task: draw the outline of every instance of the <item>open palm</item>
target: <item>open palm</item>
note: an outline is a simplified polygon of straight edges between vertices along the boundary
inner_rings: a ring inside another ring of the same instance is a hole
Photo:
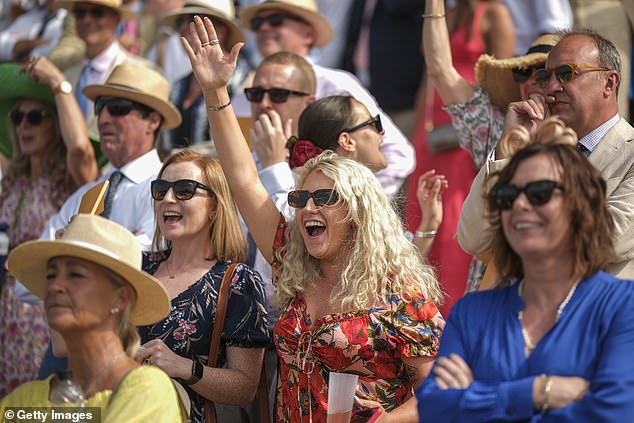
[[[210,19],[206,17],[202,19],[198,16],[194,16],[194,22],[190,23],[190,29],[187,37],[181,37],[183,46],[189,57],[192,67],[193,72],[203,92],[219,88],[225,87],[231,78],[235,69],[238,55],[243,43],[238,43],[232,47],[230,54],[226,55],[217,40],[216,31]]]

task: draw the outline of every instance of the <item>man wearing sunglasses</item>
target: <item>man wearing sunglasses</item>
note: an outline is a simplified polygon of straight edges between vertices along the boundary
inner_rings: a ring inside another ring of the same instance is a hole
[[[326,18],[318,12],[315,0],[267,0],[252,6],[246,7],[240,10],[240,19],[249,25],[250,30],[254,32],[259,52],[264,57],[283,51],[294,53],[305,58],[309,57],[312,48],[326,45],[332,38],[332,27]],[[355,77],[347,72],[311,64],[316,76],[315,99],[333,95],[350,95],[366,106],[372,116],[379,114],[386,131],[380,148],[388,163],[388,167],[375,173],[389,197],[394,197],[409,174],[414,170],[415,164],[414,150],[407,139],[391,120],[379,107],[374,99]],[[277,91],[262,93],[268,100],[272,95],[280,101],[284,96],[288,100],[308,100],[310,94],[289,85],[273,87],[296,91],[287,93]],[[246,117],[249,113],[246,98],[239,96],[233,100],[234,110],[239,117]],[[258,99],[260,95],[252,93],[248,94],[252,99]]]
[[[545,98],[535,98],[510,104],[505,121],[505,133],[519,124],[532,131],[539,122],[550,115],[556,115],[575,131],[579,139],[577,148],[601,173],[607,184],[608,207],[615,222],[614,244],[616,256],[609,268],[610,272],[624,279],[634,279],[634,141],[634,129],[619,114],[617,97],[620,81],[621,64],[619,54],[613,43],[593,31],[582,30],[566,33],[549,54],[545,67],[536,71],[535,78],[545,91]],[[474,254],[485,254],[490,246],[490,227],[484,216],[484,205],[481,194],[483,181],[489,173],[497,171],[506,165],[507,160],[498,147],[495,159],[489,159],[476,178],[463,208],[458,229],[458,240],[465,251]]]

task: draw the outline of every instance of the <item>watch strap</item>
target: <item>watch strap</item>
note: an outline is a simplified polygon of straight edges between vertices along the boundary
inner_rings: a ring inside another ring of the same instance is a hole
[[[204,369],[203,370],[203,365],[199,362],[195,360],[192,360],[191,378],[190,376],[190,378],[186,380],[182,380],[183,383],[187,385],[191,385],[197,383],[202,378]]]

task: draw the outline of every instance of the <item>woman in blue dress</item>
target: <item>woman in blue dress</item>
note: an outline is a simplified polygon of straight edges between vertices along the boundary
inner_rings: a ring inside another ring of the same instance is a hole
[[[223,404],[247,406],[253,398],[259,381],[264,349],[268,341],[266,306],[264,291],[259,274],[245,265],[238,265],[232,279],[217,368],[207,366],[218,290],[223,276],[230,263],[244,260],[247,248],[246,238],[240,225],[236,207],[218,160],[189,150],[184,150],[168,158],[151,187],[157,225],[153,247],[154,253],[147,258],[143,269],[163,282],[171,300],[170,314],[163,320],[153,325],[139,328],[143,346],[136,359],[159,367],[169,375],[182,381],[191,399],[191,422],[204,422],[204,398]]]
[[[513,131],[507,139],[525,146],[516,153],[505,168],[489,183],[488,206],[495,236],[493,251],[495,264],[499,271],[498,288],[468,295],[455,306],[447,321],[434,371],[417,390],[420,422],[470,422],[517,421],[546,422],[630,422],[634,413],[634,361],[630,359],[634,346],[634,284],[620,280],[601,271],[610,260],[614,224],[608,211],[605,183],[598,172],[583,155],[576,151],[576,134],[555,118],[546,121],[531,139],[527,131]]]

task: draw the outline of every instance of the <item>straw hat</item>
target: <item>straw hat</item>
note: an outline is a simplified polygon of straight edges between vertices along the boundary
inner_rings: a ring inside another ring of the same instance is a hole
[[[239,11],[239,15],[242,22],[248,26],[252,18],[262,11],[269,10],[282,10],[299,17],[310,24],[315,32],[315,47],[323,46],[331,41],[333,37],[333,29],[326,17],[319,13],[315,0],[266,0],[261,3],[251,6],[243,8]]]
[[[142,65],[133,63],[124,63],[115,67],[105,83],[86,86],[82,92],[93,101],[102,96],[122,98],[128,99],[144,105],[161,114],[164,119],[162,129],[169,129],[178,127],[182,120],[181,114],[169,100],[169,83],[159,72]]]
[[[13,156],[13,151],[10,132],[11,125],[8,117],[9,113],[15,106],[18,101],[22,99],[31,99],[40,101],[55,111],[56,105],[50,86],[35,81],[24,73],[20,73],[21,65],[13,63],[0,64],[0,101],[0,151],[5,157],[10,158]],[[91,138],[97,161],[102,165],[107,162],[100,149],[98,140]]]
[[[185,0],[184,7],[175,12],[166,15],[162,20],[162,24],[173,28],[178,17],[186,15],[210,15],[217,19],[227,26],[229,32],[226,40],[220,40],[227,43],[226,45],[229,49],[238,42],[244,42],[245,36],[243,32],[238,25],[234,22],[235,12],[233,0]]]
[[[492,56],[485,54],[481,55],[475,66],[475,74],[477,83],[489,94],[492,104],[497,106],[506,113],[509,103],[521,100],[518,84],[513,80],[512,69],[517,68],[527,68],[536,65],[545,63],[549,52],[558,43],[560,36],[553,34],[544,34],[537,38],[530,47],[525,55],[504,59],[496,59]]]
[[[68,256],[83,259],[100,265],[119,275],[133,287],[137,294],[136,303],[132,311],[131,320],[136,325],[147,325],[162,320],[170,311],[170,301],[167,293],[160,281],[141,270],[142,258],[141,249],[132,233],[119,224],[99,216],[84,214],[78,214],[65,229],[61,238],[57,240],[38,240],[26,242],[13,249],[7,260],[6,268],[33,293],[44,300],[47,284],[46,273],[49,260],[59,256]]]
[[[109,8],[114,10],[119,13],[123,21],[127,21],[135,18],[136,14],[130,10],[122,6],[122,0],[57,0],[57,6],[67,9],[71,12],[77,3],[87,3]]]

